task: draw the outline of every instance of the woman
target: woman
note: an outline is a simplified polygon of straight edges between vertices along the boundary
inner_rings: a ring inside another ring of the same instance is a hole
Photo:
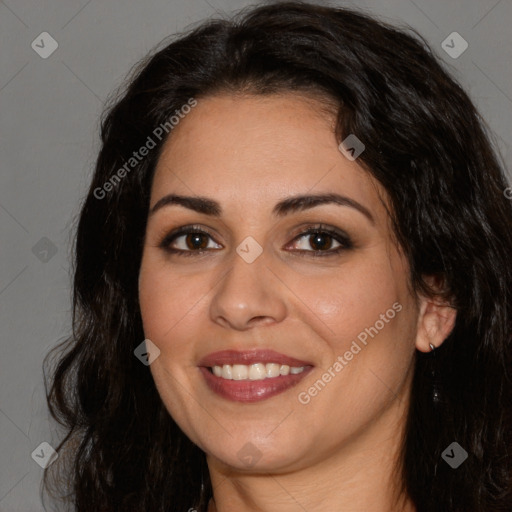
[[[76,241],[73,333],[51,377],[48,399],[52,413],[68,430],[58,450],[65,455],[48,470],[67,468],[66,481],[75,511],[293,511],[300,510],[485,512],[511,509],[511,294],[512,210],[504,174],[472,102],[419,39],[352,10],[289,2],[254,8],[229,21],[210,21],[164,47],[140,66],[103,120],[101,149],[92,183],[80,215]]]

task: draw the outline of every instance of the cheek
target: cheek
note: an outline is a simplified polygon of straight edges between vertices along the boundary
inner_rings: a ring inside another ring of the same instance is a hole
[[[156,259],[146,258],[142,263],[139,278],[139,301],[145,337],[151,340],[160,350],[160,354],[149,367],[157,389],[169,413],[181,427],[190,429],[194,422],[194,413],[190,411],[188,400],[195,392],[190,382],[191,377],[196,369],[193,357],[193,341],[194,325],[198,325],[201,308],[201,297],[205,298],[204,281],[202,287],[200,280],[189,277],[180,277]]]
[[[311,298],[314,312],[329,329],[322,329],[328,350],[322,361],[328,390],[324,392],[323,385],[313,383],[313,388],[301,390],[311,397],[313,414],[309,416],[309,421],[316,422],[316,415],[322,416],[322,411],[329,410],[334,418],[333,424],[341,425],[347,422],[346,411],[351,410],[354,424],[365,421],[382,411],[406,381],[414,353],[414,337],[417,311],[407,286],[407,268],[397,256],[383,252],[365,260],[359,260],[357,266],[347,266],[325,280],[325,286],[308,286],[307,291]]]
[[[353,339],[361,332],[378,322],[378,327],[382,328],[381,315],[391,310],[385,319],[394,318],[396,312],[393,308],[393,303],[406,301],[408,294],[405,281],[406,272],[402,269],[393,270],[388,260],[377,258],[345,267],[340,267],[339,271],[323,278],[323,283],[317,280],[310,283],[304,280],[301,289],[306,304],[311,304],[311,308],[319,319],[329,328],[328,334],[331,339],[337,340],[341,348]],[[385,323],[386,328],[397,322],[393,320]]]
[[[164,264],[148,259],[142,263],[139,279],[139,300],[145,335],[150,339],[158,340],[162,343],[167,343],[169,339],[176,338],[175,333],[181,329],[189,322],[189,317],[193,317],[200,308],[200,300],[206,295],[204,280],[196,279],[190,276],[180,276],[173,272]]]

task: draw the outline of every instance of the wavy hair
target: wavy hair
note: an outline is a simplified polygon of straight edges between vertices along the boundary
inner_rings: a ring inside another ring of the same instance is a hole
[[[424,277],[437,276],[444,284],[444,296],[457,311],[456,327],[435,352],[443,401],[436,406],[430,400],[432,356],[416,351],[411,401],[401,455],[400,481],[419,512],[487,512],[512,510],[512,384],[511,380],[512,286],[512,203],[503,196],[507,185],[504,169],[490,131],[466,93],[437,58],[423,38],[412,29],[395,27],[362,12],[298,2],[279,2],[242,11],[232,18],[209,20],[157,48],[134,69],[108,105],[101,120],[101,147],[88,193],[81,206],[74,245],[72,334],[48,354],[44,364],[54,363],[45,373],[46,394],[51,414],[65,430],[57,450],[63,455],[44,472],[43,488],[78,511],[182,512],[190,508],[205,512],[212,491],[205,454],[185,436],[164,407],[149,370],[132,353],[144,338],[138,298],[138,278],[153,174],[165,137],[108,193],[97,194],[153,132],[188,101],[218,93],[270,94],[289,90],[320,95],[336,105],[338,141],[353,133],[367,146],[357,161],[382,184],[388,194],[393,231],[410,264],[410,283],[413,291],[434,295]],[[454,440],[468,452],[468,459],[454,471],[440,456]]]

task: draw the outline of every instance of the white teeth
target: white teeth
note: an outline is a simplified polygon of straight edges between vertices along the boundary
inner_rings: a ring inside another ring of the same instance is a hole
[[[288,375],[290,371],[290,366],[286,365],[281,365],[280,370],[280,374],[283,375]]]
[[[247,379],[248,375],[248,367],[245,365],[236,364],[232,366],[232,374],[233,380],[243,380]]]
[[[276,377],[280,375],[280,365],[275,363],[267,363],[266,366],[266,377]]]
[[[264,364],[258,363],[250,366],[249,371],[249,379],[252,380],[260,380],[265,378],[266,376],[266,369]]]
[[[222,374],[222,378],[230,380],[233,378],[232,375],[232,370],[231,365],[223,365],[221,369]]]
[[[268,378],[274,378],[281,375],[284,376],[291,374],[298,374],[304,371],[305,367],[291,367],[288,365],[281,365],[277,363],[256,363],[251,365],[245,365],[241,364],[217,366],[212,367],[213,374],[218,377],[230,380],[262,380]]]

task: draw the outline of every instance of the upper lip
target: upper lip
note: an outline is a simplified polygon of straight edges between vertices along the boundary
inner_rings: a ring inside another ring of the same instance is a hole
[[[238,364],[242,364],[249,365],[257,363],[276,363],[286,365],[293,367],[312,366],[309,362],[297,359],[275,351],[267,349],[255,349],[251,350],[240,351],[234,350],[223,350],[209,354],[200,360],[198,366],[208,367]]]

